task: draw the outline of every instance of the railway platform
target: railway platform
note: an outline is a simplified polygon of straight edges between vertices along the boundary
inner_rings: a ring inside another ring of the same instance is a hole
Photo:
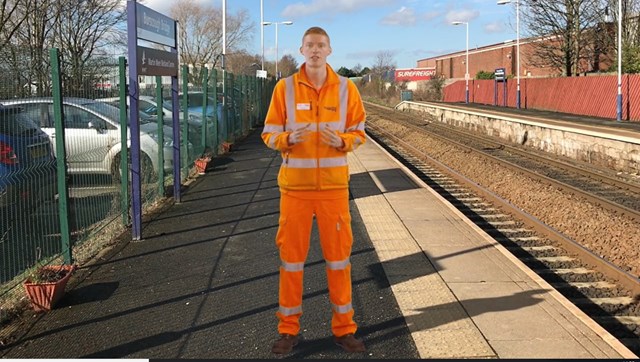
[[[332,342],[330,331],[330,312],[323,261],[315,226],[306,266],[301,341],[286,358],[322,359],[355,358],[361,359],[484,358],[595,358],[634,359],[639,358],[501,247],[433,191],[412,176],[371,140],[349,156],[354,243],[352,257],[353,303],[359,328],[357,334],[367,345],[366,353],[348,355]],[[277,337],[276,320],[279,257],[274,241],[278,223],[279,194],[276,179],[281,157],[263,145],[258,128],[237,144],[231,153],[213,160],[206,172],[186,188],[181,203],[170,205],[144,222],[141,241],[124,242],[74,274],[64,298],[52,312],[39,315],[28,314],[11,326],[15,332],[0,345],[0,356],[5,359],[26,358],[259,359],[277,358],[269,350]]]

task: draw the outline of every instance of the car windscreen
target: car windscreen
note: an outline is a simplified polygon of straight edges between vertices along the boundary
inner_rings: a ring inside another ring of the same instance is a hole
[[[0,110],[0,134],[15,136],[27,136],[34,135],[38,132],[39,128],[37,124],[23,112],[15,110]]]
[[[118,107],[111,104],[95,101],[97,102],[90,102],[84,103],[81,105],[87,108],[108,118],[117,122],[120,118],[120,111]],[[139,111],[139,118],[141,124],[152,122],[152,118],[149,116]],[[128,125],[130,123],[130,117],[128,113],[127,114]]]

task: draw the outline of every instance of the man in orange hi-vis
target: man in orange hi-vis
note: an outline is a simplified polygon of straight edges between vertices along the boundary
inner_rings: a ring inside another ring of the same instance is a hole
[[[273,345],[272,352],[278,354],[288,354],[298,342],[299,320],[302,313],[303,271],[310,244],[310,237],[314,215],[317,223],[326,269],[332,313],[331,327],[335,343],[348,352],[365,352],[365,344],[354,336],[357,326],[353,318],[350,254],[353,242],[349,204],[347,152],[352,151],[365,142],[365,112],[359,92],[352,81],[335,73],[326,60],[332,51],[328,34],[321,27],[311,27],[304,33],[300,50],[305,59],[298,73],[280,80],[275,87],[261,137],[267,146],[281,152],[283,161],[279,169],[278,184],[281,192],[279,227],[276,238],[281,260],[279,289],[278,330],[280,337]]]

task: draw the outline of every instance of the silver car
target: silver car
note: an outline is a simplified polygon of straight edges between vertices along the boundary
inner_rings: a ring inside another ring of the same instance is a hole
[[[201,99],[198,103],[193,99],[198,99],[198,93],[195,95],[190,95],[190,102],[198,104],[200,104],[200,108],[191,108],[188,117],[188,140],[195,145],[200,145],[201,141],[201,136],[203,121]],[[140,113],[149,117],[150,120],[156,120],[158,105],[156,97],[144,95],[139,95],[138,100]],[[171,99],[163,99],[163,112],[164,124],[171,126],[172,119],[173,115]],[[119,107],[120,97],[110,97],[108,98],[98,98],[97,101],[104,102]],[[209,116],[208,121],[208,133],[213,135],[213,129],[214,125],[213,121]],[[179,118],[182,122],[183,116],[183,112],[179,112]],[[129,105],[129,98],[126,97],[127,105]],[[179,97],[183,97],[180,93]],[[202,97],[201,92],[199,97]],[[209,99],[212,103],[212,98]]]
[[[120,179],[120,155],[122,147],[118,108],[105,103],[83,98],[63,98],[65,136],[68,170],[69,174],[112,174],[116,179]],[[140,116],[140,133],[141,169],[151,166],[153,170],[158,170],[158,145],[163,144],[164,168],[167,172],[173,169],[173,151],[172,128],[167,126],[163,127],[164,137],[161,143],[158,138],[158,124]],[[0,101],[4,105],[18,105],[35,120],[38,120],[43,131],[48,134],[54,144],[56,133],[54,125],[53,98],[47,98],[35,98],[15,99]],[[130,130],[127,130],[127,147],[130,147]],[[193,147],[188,144],[189,150]]]

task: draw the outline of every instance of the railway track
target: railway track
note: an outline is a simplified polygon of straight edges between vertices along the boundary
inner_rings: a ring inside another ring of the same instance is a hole
[[[586,248],[500,196],[445,164],[416,145],[415,137],[425,137],[452,145],[464,152],[480,156],[516,173],[580,197],[615,213],[640,221],[640,189],[638,185],[600,170],[591,170],[585,167],[523,149],[465,131],[425,120],[418,116],[367,103],[368,121],[367,132],[426,183],[549,283],[634,352],[640,355],[640,279],[629,273]],[[393,134],[388,126],[380,126],[379,119],[397,123],[403,130],[401,135]],[[415,142],[406,142],[408,133]]]

